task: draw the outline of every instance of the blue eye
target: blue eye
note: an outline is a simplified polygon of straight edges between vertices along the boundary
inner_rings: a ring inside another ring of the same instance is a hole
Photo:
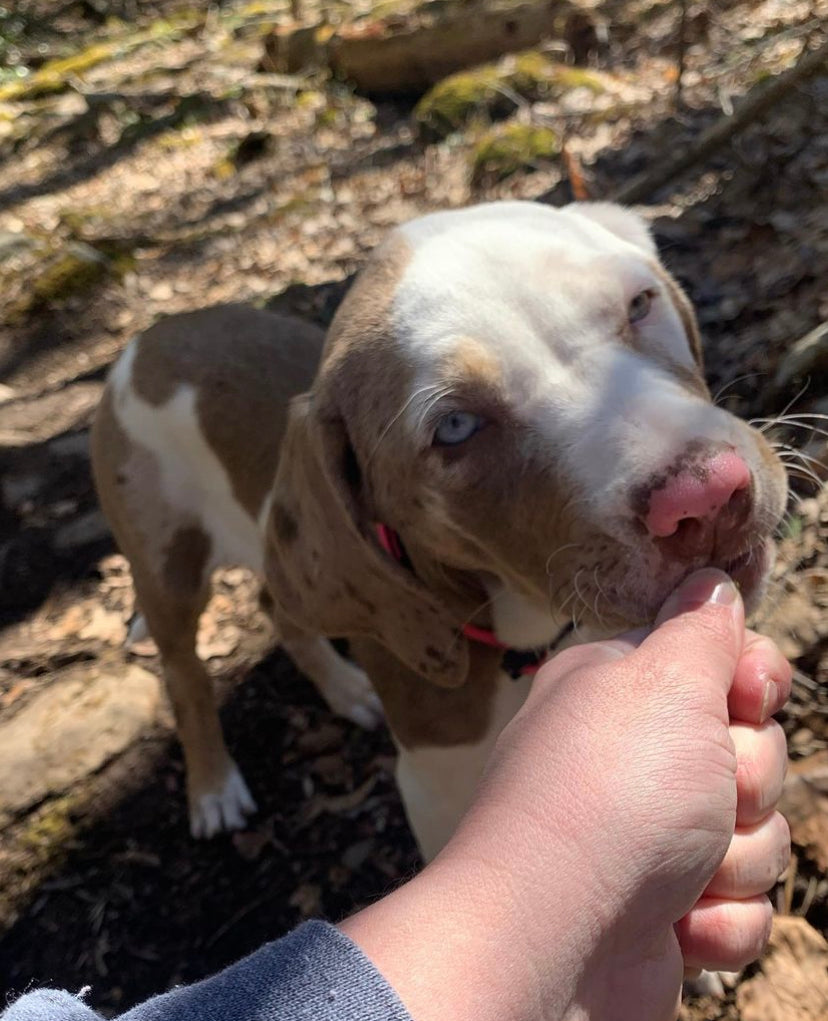
[[[643,320],[649,313],[651,306],[653,294],[649,291],[645,290],[636,295],[630,303],[628,311],[628,318],[630,323],[634,323]]]
[[[434,442],[441,445],[457,445],[467,440],[482,427],[483,421],[480,416],[470,412],[456,411],[446,415],[438,422],[434,437]]]

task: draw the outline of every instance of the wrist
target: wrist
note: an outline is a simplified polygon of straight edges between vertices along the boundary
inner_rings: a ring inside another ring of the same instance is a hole
[[[409,883],[339,926],[362,949],[399,996],[414,1021],[668,1021],[675,1017],[683,969],[681,953],[671,925],[655,931],[652,925],[643,925],[588,868],[582,856],[572,853],[573,843],[556,849],[545,858],[560,863],[552,875],[538,876],[521,868],[528,856],[513,852],[514,832],[508,858],[498,853],[504,844],[480,839],[470,818],[437,859]]]
[[[582,975],[592,956],[592,944],[598,926],[581,903],[576,909],[567,870],[562,870],[554,914],[526,911],[526,897],[508,863],[495,864],[461,841],[457,847],[454,842],[418,876],[392,894],[344,922],[340,928],[360,946],[396,992],[415,1021],[572,1021],[581,1015],[572,1012]],[[549,899],[549,888],[558,885],[547,878],[544,899]]]

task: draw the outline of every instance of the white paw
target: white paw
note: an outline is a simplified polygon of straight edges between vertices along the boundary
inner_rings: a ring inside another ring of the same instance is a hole
[[[336,675],[325,688],[325,695],[331,710],[335,713],[348,719],[367,730],[375,729],[384,719],[382,704],[367,676],[362,670],[344,659],[337,667]]]
[[[243,829],[246,825],[246,816],[255,812],[257,807],[238,768],[232,763],[219,790],[203,793],[192,800],[190,806],[190,828],[193,838],[210,838],[221,831]]]

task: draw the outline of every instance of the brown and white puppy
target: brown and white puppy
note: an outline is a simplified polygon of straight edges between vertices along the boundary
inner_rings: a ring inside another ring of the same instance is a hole
[[[495,736],[524,700],[530,679],[513,680],[501,668],[502,650],[468,639],[464,625],[490,629],[505,647],[525,649],[549,645],[569,620],[591,636],[651,621],[667,593],[693,569],[712,563],[740,581],[749,609],[760,601],[788,491],[782,466],[760,434],[711,402],[702,374],[699,337],[688,301],[661,265],[644,223],[631,212],[606,204],[578,204],[560,209],[512,201],[425,216],[399,228],[373,254],[331,325],[316,373],[319,339],[308,326],[237,306],[166,319],[132,343],[113,371],[94,430],[94,465],[102,503],[134,572],[138,599],[161,653],[188,765],[192,830],[198,835],[240,825],[254,803],[224,747],[206,673],[194,654],[194,633],[213,567],[233,561],[264,573],[285,647],[337,710],[366,723],[377,711],[363,673],[339,657],[321,636],[346,636],[378,693],[399,749],[398,780],[411,824],[426,858],[441,848],[467,803]],[[405,556],[400,563],[377,541],[377,522],[396,532]]]

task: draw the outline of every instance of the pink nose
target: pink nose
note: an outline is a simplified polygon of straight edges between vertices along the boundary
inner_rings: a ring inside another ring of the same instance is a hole
[[[704,460],[685,467],[667,480],[665,485],[652,491],[643,520],[648,532],[654,537],[668,537],[676,533],[682,520],[713,521],[733,501],[737,494],[749,489],[751,481],[750,470],[742,458],[733,450],[719,452],[709,460]]]

